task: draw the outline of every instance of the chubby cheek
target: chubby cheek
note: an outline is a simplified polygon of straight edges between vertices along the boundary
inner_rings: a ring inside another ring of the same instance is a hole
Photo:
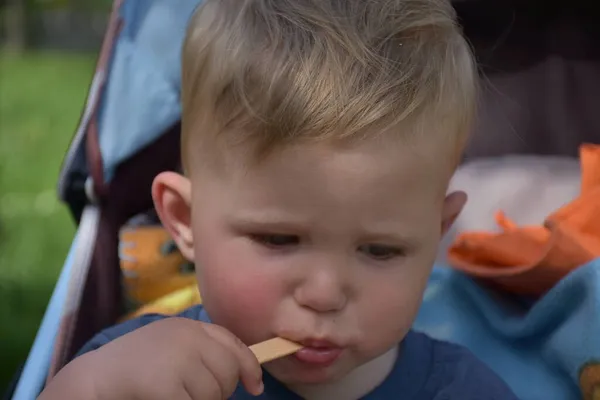
[[[281,281],[277,275],[265,268],[259,257],[249,251],[249,245],[238,240],[229,241],[209,240],[197,246],[198,279],[204,306],[213,323],[220,325],[228,329],[245,343],[249,345],[271,338],[272,332],[272,325],[284,292]]]
[[[369,292],[369,299],[364,301],[360,302],[361,327],[363,328],[364,339],[360,351],[368,357],[380,354],[386,351],[392,346],[400,342],[410,329],[420,304],[425,283],[422,283],[422,279],[415,279],[397,280],[391,279],[386,282],[380,282]]]

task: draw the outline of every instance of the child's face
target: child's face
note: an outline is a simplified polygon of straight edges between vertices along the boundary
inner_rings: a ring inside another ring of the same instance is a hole
[[[196,260],[198,280],[204,304],[213,322],[226,327],[248,345],[278,336],[311,345],[336,347],[308,354],[314,362],[302,361],[293,356],[272,362],[267,368],[277,379],[289,384],[326,382],[343,376],[356,367],[383,354],[399,343],[410,328],[421,301],[443,229],[460,211],[464,201],[444,197],[447,172],[437,159],[443,156],[421,146],[404,146],[371,142],[347,148],[305,145],[277,152],[257,167],[229,166],[228,171],[191,171],[191,181],[173,174],[162,174],[155,183],[154,192],[157,209],[186,256]]]

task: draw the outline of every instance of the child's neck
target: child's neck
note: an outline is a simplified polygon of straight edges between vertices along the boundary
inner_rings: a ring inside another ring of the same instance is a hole
[[[330,383],[318,385],[297,386],[289,388],[306,400],[328,400],[332,399],[341,400],[357,400],[369,393],[381,384],[387,377],[393,368],[395,364],[398,354],[398,347],[396,346],[382,355],[356,368],[340,380]]]

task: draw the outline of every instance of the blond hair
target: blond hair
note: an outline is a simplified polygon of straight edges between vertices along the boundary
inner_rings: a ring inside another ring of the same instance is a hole
[[[437,122],[449,138],[456,140],[457,148],[461,147],[474,115],[477,81],[477,72],[469,46],[463,37],[451,4],[446,0],[205,0],[191,19],[183,49],[182,64],[182,156],[186,165],[192,137],[202,137],[201,146],[225,137],[227,143],[251,143],[256,155],[262,155],[279,146],[307,140],[354,139],[392,130],[404,124],[412,126]],[[434,140],[444,140],[438,135]]]

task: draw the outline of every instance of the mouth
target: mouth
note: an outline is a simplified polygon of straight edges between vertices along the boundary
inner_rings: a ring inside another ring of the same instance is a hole
[[[303,345],[303,348],[296,352],[293,356],[296,360],[304,364],[319,367],[325,367],[334,363],[341,355],[344,349],[341,347],[331,342],[324,340],[306,340],[299,343]]]

